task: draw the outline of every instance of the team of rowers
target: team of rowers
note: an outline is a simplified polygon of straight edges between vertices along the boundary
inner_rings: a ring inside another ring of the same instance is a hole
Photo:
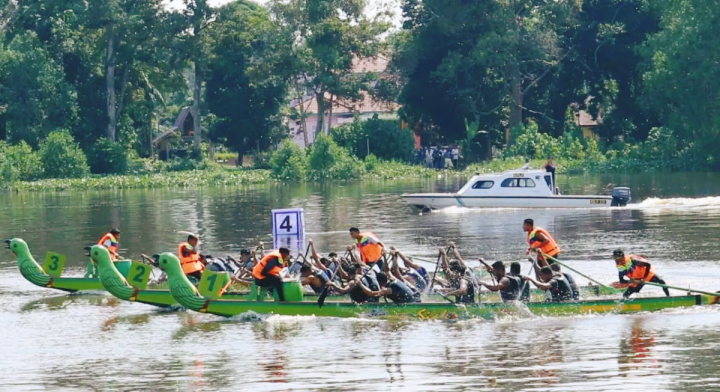
[[[388,247],[372,232],[363,232],[354,227],[349,230],[353,241],[341,258],[334,252],[325,257],[318,256],[312,240],[309,241],[310,260],[301,255],[290,265],[290,249],[282,248],[266,253],[260,247],[254,251],[242,250],[240,261],[229,258],[238,268],[234,270],[223,260],[201,255],[198,248],[199,238],[193,234],[188,235],[187,241],[180,244],[177,251],[184,274],[198,281],[205,267],[217,271],[227,270],[233,272],[233,280],[254,283],[258,286],[274,290],[280,301],[284,301],[283,277],[299,275],[300,281],[317,293],[329,290],[335,294],[348,294],[354,303],[377,303],[381,297],[399,304],[420,302],[423,294],[434,292],[453,302],[464,304],[475,303],[481,286],[500,294],[503,301],[530,301],[530,283],[549,294],[548,301],[559,302],[579,300],[579,289],[572,275],[562,271],[559,261],[560,248],[548,231],[534,225],[532,218],[523,221],[523,229],[527,234],[528,248],[526,254],[537,253],[537,261],[530,258],[536,278],[521,275],[520,263],[512,262],[508,272],[502,260],[489,265],[481,258],[479,260],[491,275],[493,283],[478,281],[472,268],[467,265],[454,243],[450,242],[447,249],[440,248],[436,268],[433,274],[393,247]],[[654,267],[643,257],[625,254],[619,249],[613,252],[620,283],[628,284],[624,298],[640,291],[644,282],[665,283],[655,272]],[[98,244],[107,247],[113,259],[117,261],[120,234],[119,230],[112,230],[101,238]],[[438,269],[442,270],[444,276],[438,276]],[[669,296],[668,288],[662,290]]]

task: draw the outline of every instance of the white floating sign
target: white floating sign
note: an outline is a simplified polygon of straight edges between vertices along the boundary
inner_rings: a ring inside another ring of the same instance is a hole
[[[304,226],[304,213],[302,208],[296,208],[292,209],[276,209],[272,210],[273,233],[273,245],[274,249],[281,247],[287,247],[291,250],[302,250],[304,246],[304,237],[305,233]]]

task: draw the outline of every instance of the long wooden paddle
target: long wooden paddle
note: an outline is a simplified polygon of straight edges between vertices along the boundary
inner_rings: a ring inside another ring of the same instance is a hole
[[[538,254],[540,254],[547,259],[551,260],[556,263],[570,270],[587,279],[592,282],[593,282],[602,287],[608,289],[612,289],[614,293],[615,291],[616,290],[598,281],[593,279],[570,267],[551,256],[547,255],[540,251],[538,251]]]
[[[325,300],[329,293],[329,287],[326,285],[323,289],[322,293],[319,296],[318,300],[318,304],[319,308],[322,308],[324,304]],[[337,267],[333,274],[330,278],[329,282],[333,282],[335,275],[337,275],[341,267],[340,263],[338,263]]]
[[[320,295],[318,301],[318,305],[321,309],[324,304],[326,298],[329,292],[329,288],[330,287],[326,286],[323,291]],[[374,268],[370,267],[368,269],[363,275],[360,279],[362,281],[368,274]],[[332,282],[334,275],[338,272],[340,267],[338,265],[338,268],[333,275],[333,277],[331,277],[330,282]]]
[[[440,253],[436,262],[436,267],[431,281],[428,285],[427,291],[431,290],[436,278],[440,263],[442,256]]]
[[[450,303],[455,305],[457,303],[450,298],[444,294],[436,290],[435,293],[440,295],[445,299],[450,302]]]
[[[665,285],[657,283],[638,280],[631,279],[631,282],[649,285],[666,288],[670,289],[674,289],[691,293],[697,293],[715,297],[720,297],[720,293],[715,293],[704,291],[687,288],[683,288],[674,286]]]
[[[488,272],[491,272],[491,278],[495,286],[497,284],[494,274],[490,271],[494,271],[494,268],[487,264],[482,258],[478,258],[478,261],[485,266],[488,270]],[[474,275],[474,272],[473,273]]]

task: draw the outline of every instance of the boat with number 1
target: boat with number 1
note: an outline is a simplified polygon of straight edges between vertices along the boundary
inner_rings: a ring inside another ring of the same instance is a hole
[[[654,311],[671,308],[716,304],[720,298],[708,295],[691,295],[668,297],[624,299],[607,299],[565,302],[501,303],[477,303],[463,305],[445,302],[399,304],[385,303],[357,304],[346,301],[335,301],[327,302],[321,307],[315,302],[304,301],[302,290],[298,282],[285,282],[285,293],[286,302],[266,301],[265,295],[258,290],[255,294],[251,288],[250,298],[233,300],[208,298],[192,285],[182,271],[179,260],[172,253],[165,253],[160,256],[159,265],[168,275],[172,295],[178,302],[189,310],[221,316],[230,317],[249,312],[264,314],[339,317],[393,317],[398,316],[421,319],[444,319],[473,318],[494,319],[498,317],[531,315],[540,316],[559,316],[613,313],[629,313],[645,311]],[[92,249],[93,257],[109,257],[109,253],[104,248],[97,246]]]

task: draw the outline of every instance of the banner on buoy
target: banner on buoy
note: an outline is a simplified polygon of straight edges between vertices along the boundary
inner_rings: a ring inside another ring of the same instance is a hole
[[[305,225],[304,224],[304,213],[302,208],[292,208],[288,209],[276,209],[272,210],[273,237],[273,248],[277,249],[281,247],[286,247],[293,251],[304,250]]]

